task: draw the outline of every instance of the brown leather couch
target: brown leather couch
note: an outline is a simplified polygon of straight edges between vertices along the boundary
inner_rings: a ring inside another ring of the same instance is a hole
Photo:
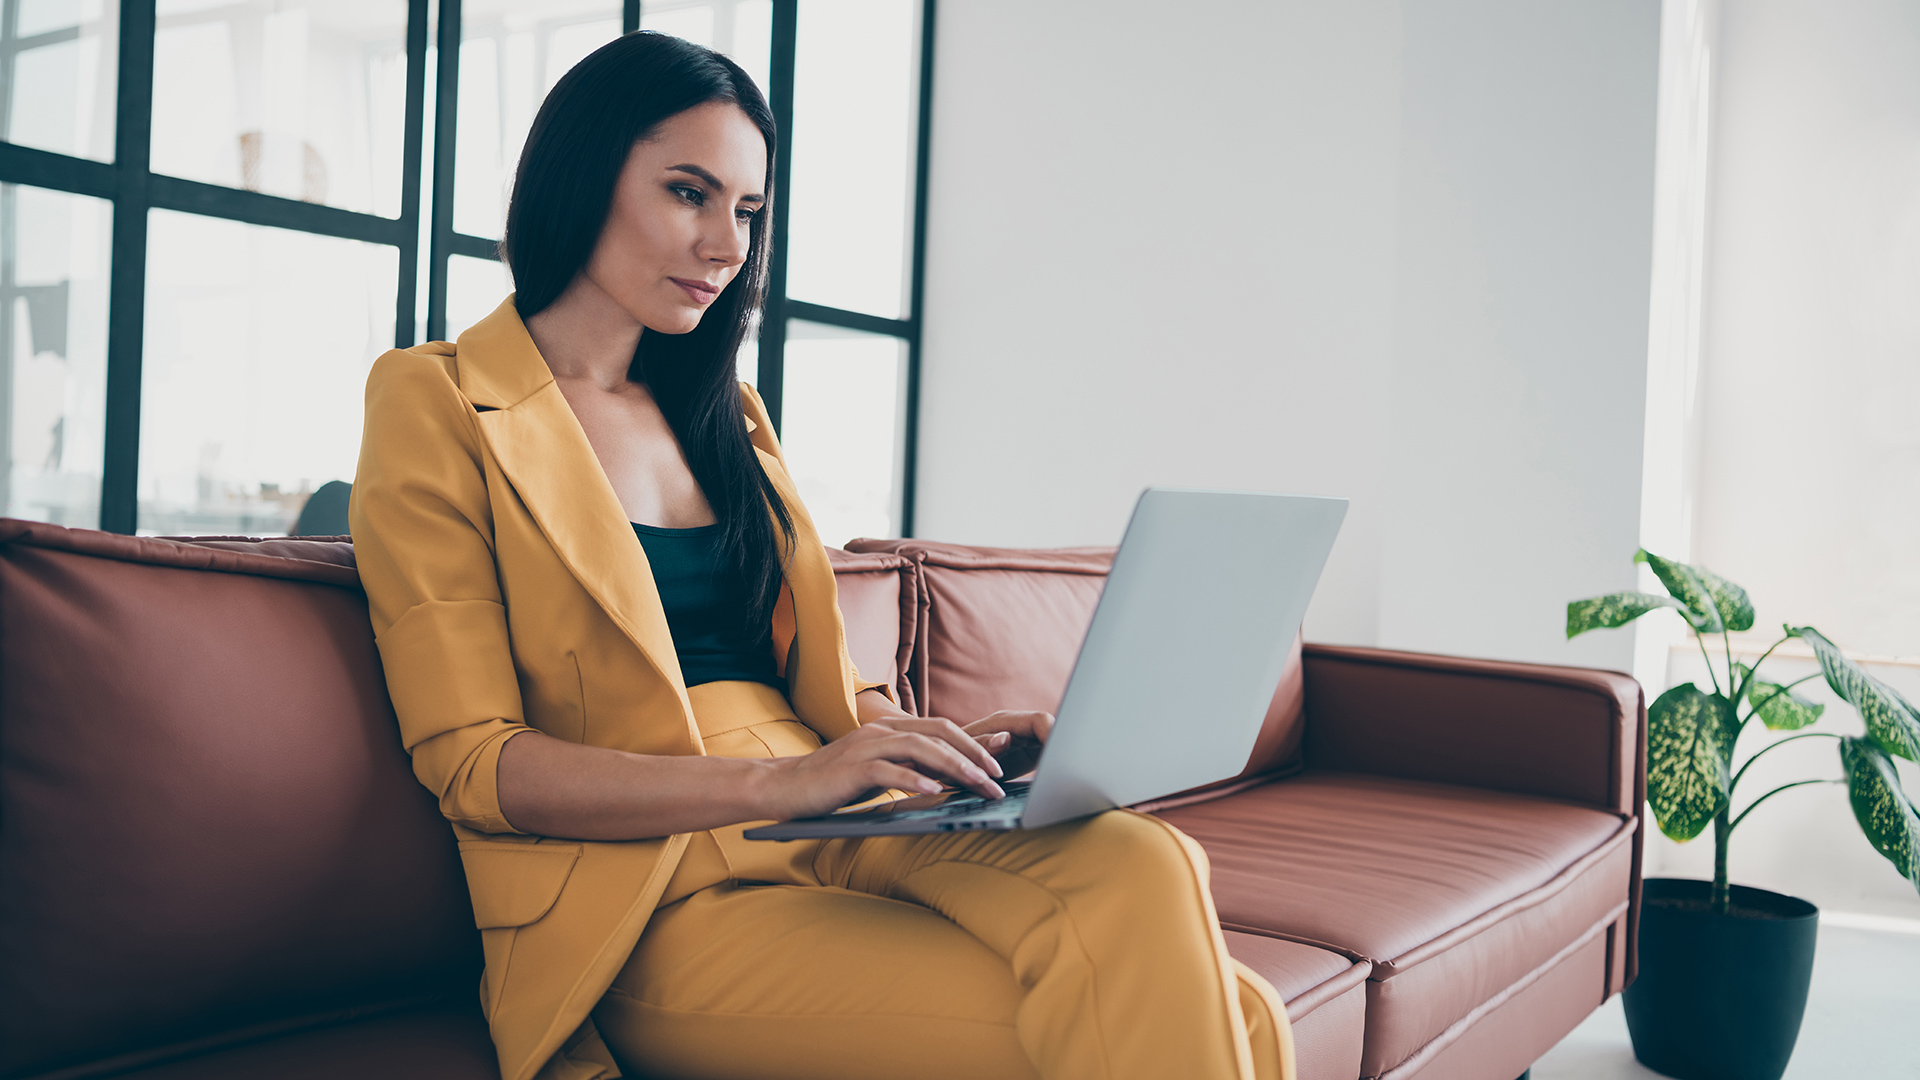
[[[339,540],[153,540],[0,520],[0,1078],[496,1078],[475,995],[480,951],[452,839],[401,753],[348,544]],[[1205,845],[1230,950],[1279,988],[1294,1022],[1303,1080],[1513,1078],[1632,976],[1642,831],[1644,711],[1637,683],[1613,673],[1309,645],[1278,695],[1249,776],[1152,807]],[[898,541],[858,543],[835,557],[855,662],[922,712],[957,716],[1055,703],[1110,558],[1106,551],[1015,552]]]

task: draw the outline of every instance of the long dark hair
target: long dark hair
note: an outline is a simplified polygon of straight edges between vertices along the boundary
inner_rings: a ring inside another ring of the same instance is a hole
[[[518,164],[502,247],[516,286],[516,308],[525,320],[553,303],[585,267],[601,235],[619,176],[633,147],[669,117],[710,102],[732,103],[760,129],[767,146],[766,193],[771,200],[777,136],[773,117],[760,91],[740,66],[712,50],[666,35],[643,31],[623,35],[584,58],[557,82],[534,119]],[[742,573],[749,626],[763,632],[779,595],[784,547],[790,550],[795,534],[789,513],[754,452],[746,430],[735,375],[735,360],[764,295],[771,218],[764,207],[753,215],[747,261],[692,331],[679,336],[643,330],[628,377],[645,384],[660,407],[722,527],[721,551]]]

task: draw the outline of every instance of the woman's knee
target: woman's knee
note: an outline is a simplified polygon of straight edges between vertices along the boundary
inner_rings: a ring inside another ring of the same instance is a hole
[[[1190,877],[1206,883],[1209,871],[1206,855],[1199,845],[1177,829],[1158,818],[1128,810],[1114,810],[1085,820],[1074,843],[1101,864],[1129,877],[1176,880]]]
[[[1246,1024],[1255,1070],[1255,1080],[1290,1080],[1295,1074],[1295,1057],[1289,1017],[1279,995],[1268,981],[1236,959],[1234,963],[1239,1001]]]

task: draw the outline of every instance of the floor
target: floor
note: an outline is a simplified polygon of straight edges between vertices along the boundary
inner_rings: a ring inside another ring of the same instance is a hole
[[[1862,1077],[1890,1080],[1920,1080],[1920,1040],[1913,1035],[1920,1008],[1920,924],[1893,930],[1850,925],[1843,918],[1822,921],[1807,1012],[1785,1080],[1827,1080]],[[1615,996],[1535,1065],[1531,1080],[1662,1080],[1661,1075],[1645,1068],[1634,1059],[1620,999]]]

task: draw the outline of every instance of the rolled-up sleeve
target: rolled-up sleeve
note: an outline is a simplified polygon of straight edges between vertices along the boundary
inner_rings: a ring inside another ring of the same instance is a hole
[[[400,732],[417,777],[436,796],[447,819],[490,834],[518,832],[500,811],[497,784],[498,756],[506,740],[527,730],[494,559],[492,518],[475,415],[437,356],[394,350],[377,361],[367,383],[365,428],[349,514],[356,559]]]

